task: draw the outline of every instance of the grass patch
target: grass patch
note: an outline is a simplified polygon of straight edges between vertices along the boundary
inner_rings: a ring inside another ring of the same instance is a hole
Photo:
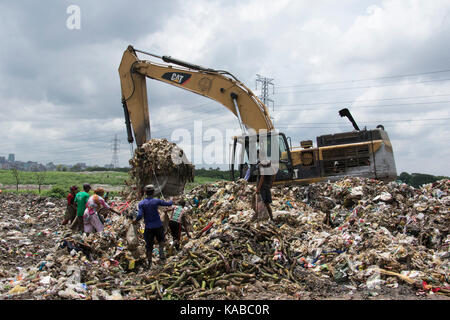
[[[187,192],[200,185],[213,183],[219,181],[223,181],[226,179],[220,179],[208,177],[203,177],[195,176],[194,178],[194,182],[190,182],[186,184],[185,188],[185,192]]]
[[[99,172],[69,172],[47,171],[45,177],[44,185],[70,186],[73,185],[81,186],[85,183],[96,184],[108,184],[114,186],[123,185],[125,180],[128,178],[128,173],[122,172],[105,171]],[[0,183],[4,185],[15,185],[16,181],[10,170],[0,170]],[[37,180],[34,172],[22,171],[20,173],[20,184],[37,184]]]
[[[44,197],[62,198],[66,198],[69,191],[64,191],[66,190],[60,187],[52,187],[52,189],[48,190],[42,190],[40,194],[39,193],[37,189],[28,189],[10,190],[2,190],[2,193],[9,193],[21,195],[29,194],[38,195]]]
[[[124,172],[103,171],[83,172],[71,172],[47,171],[43,185],[50,185],[53,187],[48,190],[41,190],[40,195],[50,197],[65,198],[69,191],[70,186],[75,185],[81,190],[84,183],[108,185],[113,186],[123,186],[125,181],[129,178],[128,173]],[[200,185],[212,183],[225,180],[225,179],[203,176],[195,176],[194,181],[185,185],[185,193]],[[20,185],[37,185],[37,181],[33,172],[20,171]],[[15,185],[16,181],[10,170],[0,170],[0,183],[4,185]],[[38,189],[19,189],[19,191],[13,190],[3,190],[3,192],[7,192],[19,194],[34,194],[39,195]],[[111,190],[109,195],[110,199],[119,193]]]
[[[2,193],[7,194],[5,193],[19,194],[17,195],[31,194],[40,196],[45,197],[50,197],[64,199],[66,198],[69,192],[69,191],[68,187],[67,190],[64,188],[56,186],[49,190],[42,190],[40,194],[39,193],[37,189],[19,189],[19,191],[15,190],[2,190]],[[119,192],[113,191],[109,191],[109,193],[108,198],[111,199],[119,195],[120,197]],[[94,193],[91,190],[90,194]]]

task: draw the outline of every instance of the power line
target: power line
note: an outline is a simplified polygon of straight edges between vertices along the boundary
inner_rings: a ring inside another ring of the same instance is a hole
[[[430,80],[420,81],[412,83],[397,83],[381,85],[364,86],[356,87],[333,88],[329,89],[324,89],[318,90],[320,89],[312,90],[294,91],[278,92],[274,94],[279,94],[300,93],[314,92],[335,91],[344,90],[361,89],[374,88],[401,85],[413,85],[417,84],[433,82],[440,81],[446,81],[450,80],[450,78],[445,78],[447,79],[440,79]]]
[[[421,121],[438,121],[449,120],[450,118],[432,118],[430,119],[407,119],[387,120],[381,120],[363,121],[359,121],[357,122],[364,123],[373,123],[378,122],[376,123],[383,122],[402,122]],[[340,122],[319,122],[315,123],[311,122],[306,122],[302,124],[340,124]]]
[[[212,125],[220,122],[221,124],[226,123],[232,121],[236,123],[236,119],[232,119],[225,121],[224,122],[223,117],[225,116],[221,115],[220,116],[209,118],[209,120],[216,119],[220,120],[219,121],[211,122],[207,122],[206,121],[207,125]],[[165,129],[156,131],[154,132],[160,134],[162,133],[166,133],[170,131],[180,128],[181,127],[166,127]]]
[[[274,102],[273,100],[269,98],[269,86],[272,86],[273,92],[272,92],[274,95],[274,89],[273,78],[268,78],[257,74],[256,85],[256,89],[258,89],[258,83],[261,83],[261,92],[260,99],[262,100],[263,104],[267,106],[269,102],[271,102],[273,106]]]
[[[441,119],[419,119],[421,120],[413,119],[393,120],[382,120],[374,121],[372,122],[376,122],[405,121],[431,121],[444,120],[448,118],[443,118]],[[156,134],[160,135],[164,135],[172,130],[172,131],[177,128],[175,127],[167,127],[162,130],[159,130],[155,132]],[[223,115],[219,115],[217,116],[208,118],[208,120],[219,119],[219,122],[223,124],[224,123],[223,119]],[[341,124],[339,123],[302,123],[302,125],[311,124],[315,125],[316,124]],[[287,124],[279,124],[281,125],[277,125],[277,128],[282,126]],[[207,123],[210,125],[217,123],[215,122],[210,122],[212,123]],[[365,123],[366,122],[360,121],[361,123]],[[227,121],[227,122],[232,120],[231,119]]]
[[[224,114],[219,114],[215,116],[211,117],[202,118],[202,121],[208,123],[209,120],[220,119],[222,123],[223,122],[224,122],[223,118],[227,116],[233,116],[233,119],[226,120],[229,121],[235,121],[238,119],[231,113],[227,113],[226,115]],[[159,131],[167,131],[173,129],[171,130],[181,127],[179,126],[167,126],[162,130]],[[193,115],[193,116],[185,118],[183,118],[183,120],[196,119],[198,119],[198,115]],[[184,121],[186,123],[190,121]]]
[[[302,123],[302,125],[298,126],[286,124],[282,124],[277,126],[277,128],[308,128],[312,129],[317,128],[341,128],[341,127],[346,124],[336,123],[331,123],[328,122],[324,123]],[[414,119],[392,120],[381,120],[375,121],[377,120],[367,122],[361,121],[359,122],[362,123],[375,123],[396,122],[405,122],[426,121],[431,121],[446,120],[449,118],[440,118],[438,119]],[[316,126],[319,124],[336,124],[341,126]],[[157,132],[158,136],[164,136],[163,132],[165,132],[168,130],[164,130]],[[425,125],[415,124],[415,126],[427,126]],[[433,126],[440,125],[442,125],[434,123]],[[306,126],[309,125],[311,126]]]
[[[92,136],[92,134],[90,133],[86,133],[84,134],[74,136],[70,136],[66,138],[58,137],[46,137],[45,139],[45,143],[49,144],[48,143],[49,140],[55,141],[62,140],[68,140],[72,141],[77,140],[77,138],[88,136]],[[99,141],[99,138],[104,138],[109,137],[112,135],[110,134],[107,135],[95,136],[95,140],[93,141],[89,140],[83,141],[78,141],[78,142],[86,144],[87,143],[105,143],[101,141]],[[26,145],[35,145],[35,142],[28,142],[30,143],[21,144],[19,144],[23,146]]]
[[[113,151],[111,164],[113,167],[114,168],[118,168],[119,166],[119,156],[118,158],[119,150],[119,141],[117,137],[117,134],[115,134],[115,136],[113,140],[112,151]]]
[[[8,142],[14,145],[15,146],[11,148],[20,147],[26,147],[28,151],[29,150],[48,150],[48,147],[47,138],[46,141],[41,143],[45,146],[43,147],[42,147],[34,142],[26,143],[19,143],[19,144],[11,142]],[[98,149],[102,147],[97,147],[93,145],[107,145],[108,141],[87,141],[81,146],[72,147],[70,150],[79,151],[90,149],[94,147]],[[57,153],[63,153],[67,151],[62,150],[58,150]],[[8,148],[10,147],[5,147],[5,144],[2,144],[2,148]],[[62,148],[57,148],[60,149]]]
[[[375,108],[394,107],[409,106],[413,107],[414,105],[433,104],[446,103],[450,103],[450,99],[445,101],[424,102],[420,102],[402,103],[398,104],[378,105],[360,105],[350,106],[353,108]],[[336,107],[331,106],[333,107],[327,107],[305,108],[291,108],[287,109],[279,110],[276,112],[296,111],[317,110],[336,109]]]
[[[301,128],[306,129],[321,129],[325,128],[330,129],[340,129],[344,126],[343,125],[339,126],[336,125],[332,126],[315,126],[317,125],[311,126],[299,126],[289,125],[285,125],[283,126],[279,126],[276,128],[287,128],[287,130],[292,129],[297,129]],[[448,126],[448,124],[446,123],[434,124],[422,124],[402,123],[398,123],[394,124],[390,124],[382,125],[386,128],[392,128],[396,126],[402,126],[406,125],[416,127],[429,127]]]
[[[428,98],[435,97],[450,96],[450,94],[441,94],[439,95],[418,96],[404,97],[389,98],[375,99],[368,99],[360,100],[354,101],[356,100],[341,101],[323,102],[309,103],[289,104],[282,105],[280,104],[275,105],[278,106],[282,106],[280,107],[287,106],[299,106],[306,105],[304,106],[311,105],[331,104],[352,103],[362,102],[375,101],[398,100],[409,99],[413,99]]]
[[[347,83],[377,80],[392,78],[396,78],[407,77],[423,75],[433,74],[440,73],[450,72],[450,69],[446,69],[444,70],[432,71],[428,72],[411,74],[401,75],[384,76],[384,77],[369,78],[352,80],[348,80],[331,82],[314,83],[310,83],[288,86],[277,86],[277,88],[281,88],[302,87],[306,86],[323,85],[332,84]]]

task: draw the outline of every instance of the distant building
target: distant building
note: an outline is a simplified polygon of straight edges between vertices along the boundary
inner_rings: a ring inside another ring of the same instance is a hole
[[[28,162],[24,163],[24,170],[27,171],[39,171],[40,166],[41,165],[36,162],[32,161],[26,161]]]
[[[0,164],[2,164],[6,163],[6,158],[2,156],[0,158]]]
[[[26,164],[24,162],[20,161],[13,161],[15,162],[11,163],[10,167],[12,168],[13,167],[19,170],[25,170],[25,166]]]
[[[8,157],[8,161],[10,162],[14,162],[15,160],[15,154],[9,154]]]
[[[110,169],[114,168],[114,165],[112,164],[105,164],[104,167],[108,169]]]

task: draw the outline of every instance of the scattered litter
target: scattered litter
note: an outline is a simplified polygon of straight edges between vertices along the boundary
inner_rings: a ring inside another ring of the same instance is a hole
[[[449,232],[450,180],[442,180],[416,189],[405,184],[394,182],[386,183],[364,178],[348,178],[333,182],[316,183],[306,186],[274,187],[272,193],[273,223],[267,219],[253,220],[252,198],[256,187],[243,180],[232,182],[223,181],[197,187],[185,194],[192,238],[187,240],[183,233],[181,250],[167,249],[167,262],[160,265],[157,244],[154,250],[154,264],[150,270],[146,270],[145,244],[140,226],[129,228],[130,224],[127,214],[107,216],[104,232],[81,235],[60,224],[65,208],[64,200],[51,199],[54,206],[47,206],[50,200],[34,195],[0,194],[0,299],[74,299],[111,300],[160,299],[314,299],[344,296],[382,297],[387,292],[402,292],[411,296],[422,295],[449,296],[450,237]],[[133,211],[138,201],[133,199],[127,203],[127,210]],[[123,206],[122,199],[114,199],[118,206]],[[167,232],[166,237],[169,248],[171,236]]]

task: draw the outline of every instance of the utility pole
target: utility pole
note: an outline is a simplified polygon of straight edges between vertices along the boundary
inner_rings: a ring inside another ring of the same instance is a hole
[[[272,81],[275,79],[264,77],[262,76],[257,74],[256,85],[256,89],[258,89],[258,82],[262,83],[261,84],[261,95],[259,96],[263,103],[267,106],[269,102],[272,103],[273,110],[274,112],[274,102],[273,100],[269,98],[269,86],[271,85],[273,90],[272,94],[274,94],[274,85]]]
[[[112,153],[113,151],[111,164],[113,167],[114,168],[118,168],[119,166],[119,156],[118,158],[119,150],[119,139],[117,138],[117,134],[115,134],[115,136],[112,142]]]

